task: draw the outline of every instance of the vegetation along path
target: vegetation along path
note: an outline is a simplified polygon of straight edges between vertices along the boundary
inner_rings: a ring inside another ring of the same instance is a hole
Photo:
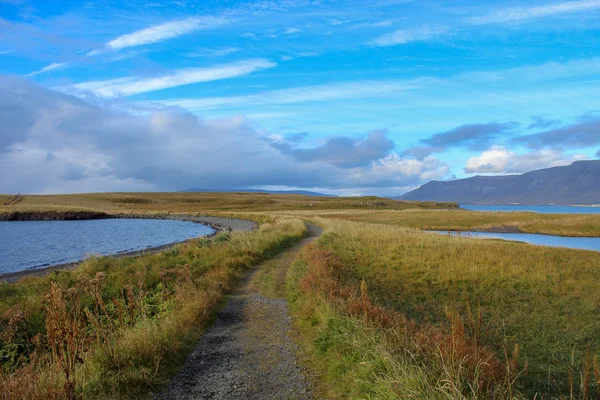
[[[286,300],[277,295],[283,292],[285,272],[299,250],[322,232],[316,225],[307,224],[311,235],[292,248],[265,262],[248,274],[229,298],[225,306],[219,313],[213,326],[209,328],[181,371],[158,398],[176,399],[312,399],[312,389],[297,361],[295,345],[288,335],[291,325]]]

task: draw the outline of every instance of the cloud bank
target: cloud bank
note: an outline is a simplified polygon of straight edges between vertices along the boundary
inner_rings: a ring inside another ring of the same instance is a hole
[[[0,193],[53,193],[99,191],[178,190],[190,187],[213,188],[235,188],[267,186],[307,187],[329,189],[333,191],[352,188],[411,188],[429,179],[445,177],[448,167],[433,157],[420,160],[403,158],[394,152],[395,145],[385,131],[374,131],[361,138],[335,136],[318,145],[299,147],[306,134],[283,135],[276,141],[245,117],[237,116],[222,119],[204,120],[184,111],[152,110],[134,114],[91,103],[63,93],[47,89],[23,78],[0,76],[0,167],[5,172],[0,179]]]

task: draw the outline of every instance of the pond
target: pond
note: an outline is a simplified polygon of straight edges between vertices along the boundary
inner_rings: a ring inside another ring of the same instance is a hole
[[[209,235],[214,232],[213,228],[197,223],[181,221],[148,219],[101,219],[97,220],[59,221],[0,221],[0,274],[45,267],[80,261],[90,255],[110,255],[152,248],[197,237]]]
[[[463,237],[484,238],[492,238],[529,243],[529,244],[556,247],[560,247],[576,249],[600,251],[600,238],[596,237],[567,237],[536,234],[514,233],[500,233],[478,232],[434,231],[430,231],[439,234],[449,234]]]
[[[600,207],[592,206],[558,206],[550,205],[538,206],[516,205],[477,205],[461,204],[459,208],[475,211],[498,212],[533,212],[547,214],[600,214]]]

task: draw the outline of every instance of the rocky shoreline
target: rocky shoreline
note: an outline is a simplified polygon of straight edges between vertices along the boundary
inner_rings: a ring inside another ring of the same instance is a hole
[[[209,226],[215,231],[206,237],[211,237],[222,231],[228,232],[239,231],[245,232],[257,229],[258,225],[255,221],[232,218],[175,214],[111,214],[99,212],[14,212],[10,213],[0,213],[0,221],[41,221],[64,220],[122,219],[152,219],[184,221],[197,223]],[[42,276],[56,271],[73,269],[79,265],[81,261],[68,263],[45,267],[8,273],[0,275],[0,282],[13,283],[26,276]],[[107,257],[127,257],[158,253],[179,244],[187,242],[187,241],[174,242],[159,246],[115,254]]]

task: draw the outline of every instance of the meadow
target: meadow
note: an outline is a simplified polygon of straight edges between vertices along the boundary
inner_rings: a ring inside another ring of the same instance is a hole
[[[538,247],[520,243],[462,238],[433,234],[396,226],[316,219],[327,230],[295,265],[289,277],[288,289],[300,330],[307,337],[300,343],[310,343],[307,350],[322,378],[322,393],[328,398],[397,398],[402,395],[423,398],[600,398],[600,318],[600,257],[597,252]]]
[[[202,238],[189,241],[156,255],[118,258],[90,258],[73,271],[63,271],[42,277],[25,278],[14,284],[0,284],[0,383],[3,398],[49,399],[142,397],[168,381],[197,341],[225,293],[242,273],[262,260],[273,256],[305,235],[305,227],[301,220],[282,218],[262,223],[257,231],[246,233],[220,233],[212,239]]]
[[[541,214],[530,212],[472,212],[465,210],[449,208],[445,209],[429,210],[411,208],[398,212],[394,210],[326,210],[315,212],[303,212],[308,215],[317,215],[325,218],[390,225],[401,226],[425,230],[456,231],[487,230],[500,227],[512,231],[520,231],[524,233],[534,233],[561,236],[584,237],[600,237],[600,214]]]
[[[0,385],[8,396],[35,398],[101,398],[142,397],[158,389],[178,370],[229,289],[244,272],[306,236],[305,220],[325,228],[322,236],[304,250],[287,272],[285,292],[272,283],[286,272],[271,264],[258,279],[267,292],[288,297],[306,365],[315,377],[317,392],[321,398],[484,398],[591,399],[600,397],[600,255],[596,252],[532,246],[520,243],[452,237],[425,232],[421,229],[459,230],[511,226],[527,232],[600,237],[600,219],[595,215],[541,215],[529,213],[482,213],[459,210],[451,203],[405,203],[376,198],[338,198],[253,194],[167,193],[120,193],[23,197],[9,206],[0,206],[0,213],[71,211],[118,213],[172,213],[235,216],[260,222],[259,231],[218,235],[212,239],[197,239],[158,254],[138,257],[89,259],[73,270],[0,286]]]

